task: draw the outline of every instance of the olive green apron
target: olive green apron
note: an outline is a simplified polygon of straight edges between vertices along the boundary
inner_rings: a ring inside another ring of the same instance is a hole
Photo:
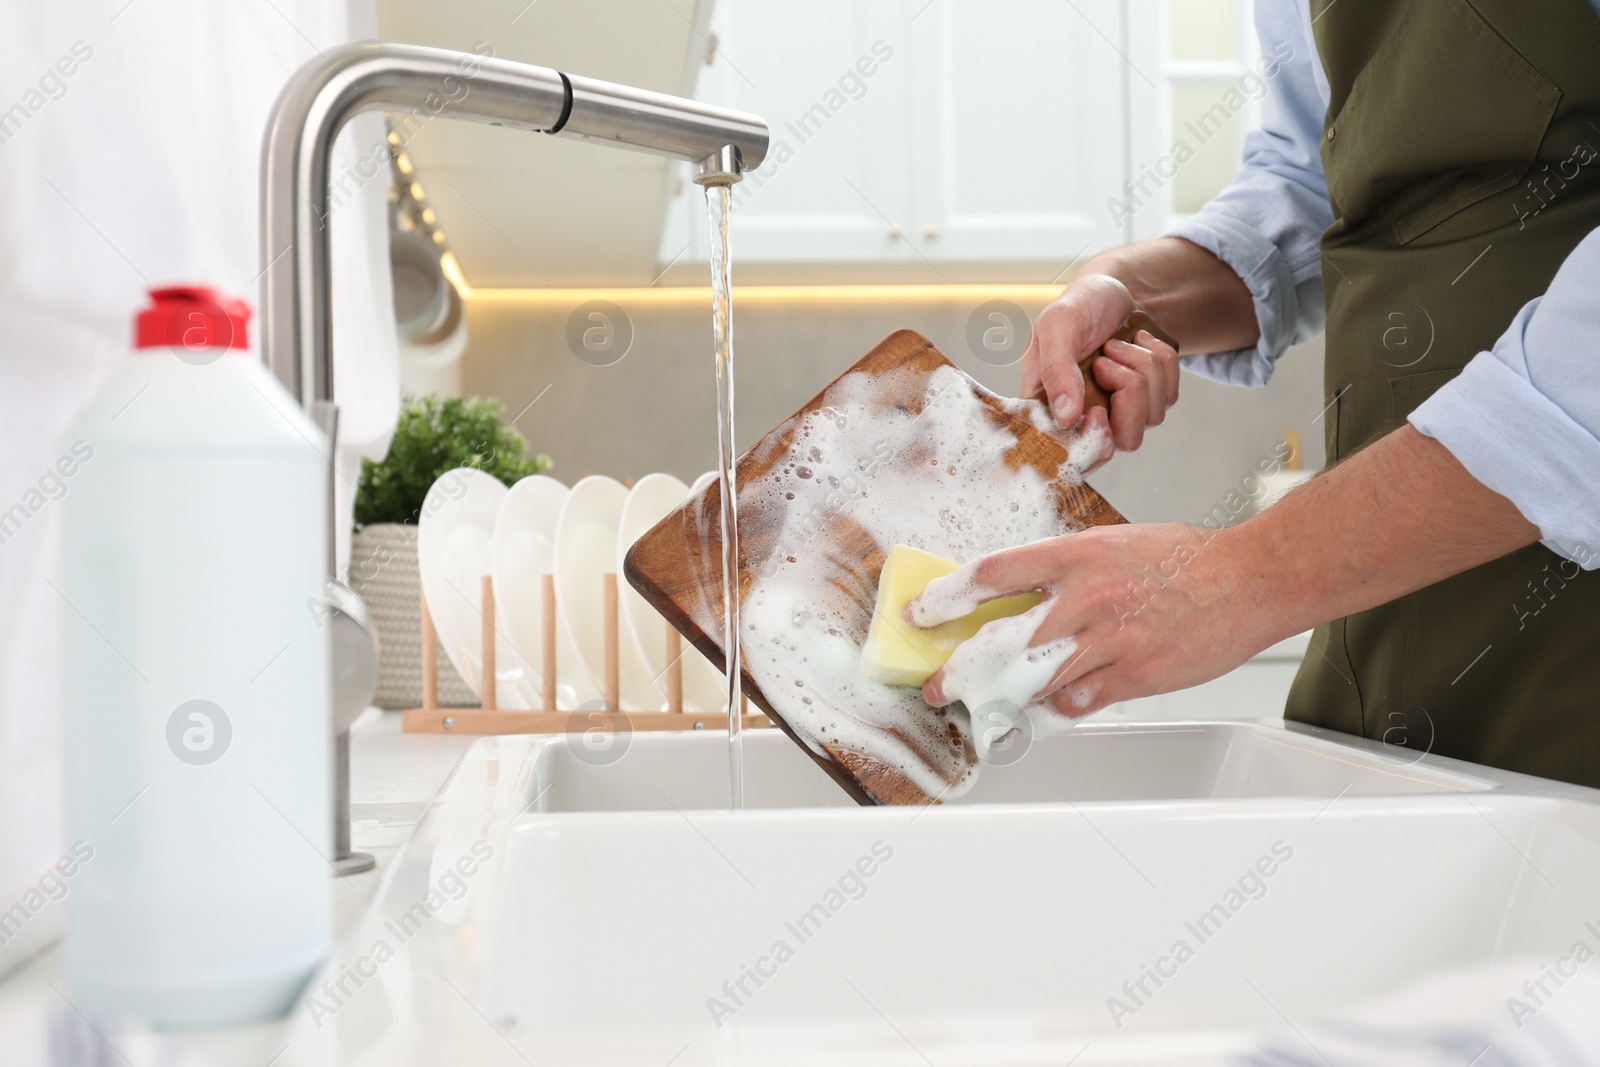
[[[1566,256],[1600,221],[1600,24],[1586,0],[1310,0],[1314,35],[1332,93],[1321,148],[1335,220],[1321,240],[1326,306],[1326,439],[1330,463],[1400,426],[1416,407],[1503,333],[1523,303],[1543,293]],[[1600,576],[1536,544],[1388,604],[1318,627],[1288,699],[1287,718],[1365,736],[1400,758],[1424,751],[1600,787]],[[1493,436],[1500,412],[1487,407],[1476,431]],[[1542,484],[1531,492],[1562,492],[1561,485]],[[1382,523],[1377,513],[1348,521]]]

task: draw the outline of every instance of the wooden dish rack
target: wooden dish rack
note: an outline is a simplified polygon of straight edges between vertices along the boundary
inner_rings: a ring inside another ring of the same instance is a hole
[[[666,658],[667,706],[666,711],[626,710],[620,709],[619,642],[619,587],[616,573],[603,575],[603,706],[564,711],[557,709],[556,598],[553,575],[542,575],[540,672],[543,710],[510,710],[497,708],[495,597],[492,576],[481,577],[481,677],[489,682],[481,686],[482,700],[480,708],[438,706],[438,638],[425,593],[421,593],[421,646],[423,670],[423,707],[402,711],[403,731],[413,733],[450,733],[480,735],[581,733],[598,727],[620,733],[716,729],[727,727],[726,712],[684,712],[682,656],[687,653],[680,633],[663,619]],[[772,727],[772,721],[763,714],[750,712],[747,699],[741,699],[742,729]]]

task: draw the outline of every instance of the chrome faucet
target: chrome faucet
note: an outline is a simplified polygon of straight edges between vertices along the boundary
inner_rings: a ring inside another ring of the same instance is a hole
[[[376,677],[376,639],[360,597],[336,580],[332,468],[338,421],[333,385],[329,209],[330,156],[335,139],[349,118],[363,111],[424,109],[431,116],[466,120],[591,141],[690,161],[698,185],[727,185],[762,163],[769,145],[768,127],[760,117],[691,100],[491,57],[407,44],[370,41],[333,48],[296,71],[280,94],[268,122],[263,150],[261,239],[262,285],[260,305],[263,360],[326,434],[330,447],[327,608],[334,628],[334,864],[341,874],[369,869],[373,858],[349,850],[349,723],[371,698]]]

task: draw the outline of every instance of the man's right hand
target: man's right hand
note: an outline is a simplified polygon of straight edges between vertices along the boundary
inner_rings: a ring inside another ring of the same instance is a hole
[[[1076,426],[1083,413],[1084,387],[1082,363],[1104,346],[1106,358],[1096,362],[1091,372],[1110,397],[1109,422],[1113,446],[1121,452],[1139,448],[1147,427],[1159,425],[1178,396],[1180,374],[1176,351],[1147,332],[1140,331],[1133,344],[1112,339],[1135,308],[1134,298],[1122,282],[1108,274],[1081,274],[1037,317],[1022,361],[1023,396],[1032,396],[1043,386],[1057,425],[1066,430]]]

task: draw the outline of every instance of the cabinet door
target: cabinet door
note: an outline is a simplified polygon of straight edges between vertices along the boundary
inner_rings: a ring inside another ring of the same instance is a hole
[[[736,263],[890,262],[917,257],[899,233],[909,225],[910,126],[907,99],[911,70],[909,17],[901,0],[865,3],[860,0],[808,0],[803,5],[761,0],[718,0],[713,17],[715,53],[701,77],[697,98],[760,114],[771,127],[772,143],[765,163],[734,187]],[[662,242],[662,262],[706,259],[707,237],[700,191],[690,186],[679,190],[677,216]]]
[[[1107,203],[1120,196],[1127,165],[1128,79],[1159,78],[1160,56],[1150,48],[1130,48],[1121,0],[933,0],[913,23],[913,227],[908,236],[925,256],[936,261],[1028,262],[1063,269],[1076,258],[1125,241],[1126,226]],[[1028,280],[1051,281],[1049,273]]]

